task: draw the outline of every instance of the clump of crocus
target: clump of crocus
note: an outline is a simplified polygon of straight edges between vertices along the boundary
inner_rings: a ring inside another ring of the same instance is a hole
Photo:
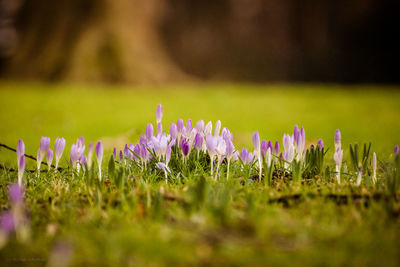
[[[103,155],[104,151],[102,142],[99,141],[96,146],[96,156],[98,165],[99,175],[99,179],[101,182],[102,177],[102,173],[101,170]]]
[[[376,176],[377,162],[376,153],[374,152],[372,156],[372,181],[374,185],[376,182]]]
[[[53,151],[50,149],[49,148],[46,154],[46,159],[48,167],[49,171],[50,169],[52,164],[53,158]]]
[[[55,155],[55,168],[58,169],[58,165],[64,151],[66,142],[64,138],[59,138],[57,137],[55,141],[54,149]]]
[[[37,158],[37,164],[38,174],[40,174],[40,168],[42,161],[43,161],[47,151],[48,151],[50,144],[50,138],[48,137],[41,137],[39,151],[38,149]]]
[[[335,142],[335,150],[334,155],[333,157],[336,164],[336,175],[337,183],[340,184],[340,175],[341,167],[343,159],[343,151],[341,148],[341,135],[339,130],[338,128],[335,132],[334,140]]]

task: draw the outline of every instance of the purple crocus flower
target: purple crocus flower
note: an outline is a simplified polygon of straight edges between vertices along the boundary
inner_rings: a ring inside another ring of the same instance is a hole
[[[20,159],[18,163],[18,183],[21,187],[22,185],[22,180],[26,164],[25,157],[23,154],[20,158]]]
[[[248,156],[249,152],[247,148],[242,148],[240,155],[240,158],[242,162],[246,164],[248,160]]]
[[[178,119],[177,124],[176,123],[177,127],[178,136],[179,136],[183,133],[185,125],[184,127],[184,123],[182,119]]]
[[[18,184],[13,184],[9,187],[8,194],[10,199],[13,204],[18,204],[23,202],[23,200],[24,188]]]
[[[99,141],[96,146],[96,155],[99,171],[99,180],[103,179],[102,178],[101,168],[103,156],[104,151],[102,142],[100,141]]]
[[[186,135],[189,135],[191,133],[192,129],[192,120],[190,119],[188,119],[186,125]]]
[[[267,151],[269,148],[272,154],[273,149],[272,144],[272,142],[271,141],[268,141],[267,147]]]
[[[277,156],[279,153],[280,148],[279,145],[279,141],[276,141],[274,148],[274,154]]]
[[[399,147],[397,144],[394,149],[394,154],[397,156],[399,153]]]
[[[46,154],[46,159],[48,166],[49,170],[51,167],[51,166],[53,159],[53,151],[50,149],[49,148]]]
[[[173,123],[171,123],[170,128],[170,132],[171,138],[175,140],[177,138],[178,134],[178,132],[177,125]]]
[[[76,168],[77,167],[77,163],[80,157],[79,156],[78,146],[76,144],[72,144],[70,154],[70,162],[73,168]]]
[[[212,133],[212,123],[210,120],[205,127],[204,134],[206,136]]]
[[[298,126],[299,125],[295,125],[293,132],[293,137],[294,141],[296,144],[297,146],[299,139],[300,132]]]
[[[199,133],[203,133],[205,128],[205,124],[203,120],[201,120],[197,122],[196,126],[197,130]]]
[[[161,122],[157,123],[157,134],[161,134],[163,130]]]
[[[125,144],[124,151],[124,157],[127,159],[131,158],[130,157],[130,152],[127,144]]]
[[[147,125],[146,128],[146,137],[147,141],[150,141],[152,136],[154,135],[154,129],[152,124],[151,123]]]
[[[261,143],[261,153],[264,157],[268,148],[268,144],[266,140],[263,140]]]
[[[186,157],[187,157],[190,151],[190,147],[188,142],[184,139],[183,138],[181,146],[182,152],[185,158]]]
[[[321,150],[324,148],[324,144],[322,139],[319,139],[317,143],[317,148],[319,146]]]
[[[57,137],[55,141],[54,149],[55,153],[55,167],[57,170],[59,162],[61,158],[65,148],[66,142],[64,138],[59,138]],[[89,148],[90,150],[90,146],[89,144]]]
[[[40,145],[37,156],[37,162],[38,174],[40,174],[40,166],[45,156],[48,149],[49,149],[50,143],[50,138],[48,137],[41,137]]]
[[[260,150],[260,137],[258,131],[257,131],[255,132],[254,132],[252,137],[253,145],[255,150],[258,151]]]
[[[215,125],[214,136],[219,136],[221,128],[221,122],[222,121],[218,120]]]
[[[113,156],[115,162],[117,159],[117,151],[115,147],[114,147],[113,152]]]
[[[341,134],[339,129],[338,128],[335,132],[334,139],[335,146],[335,150],[338,150],[336,149],[341,147]]]
[[[0,229],[7,235],[11,234],[15,229],[15,223],[14,218],[11,212],[6,212],[0,215]]]
[[[17,160],[18,165],[20,160],[20,159],[25,153],[25,147],[24,143],[22,139],[21,138],[18,142],[16,150]]]
[[[340,171],[343,159],[343,151],[339,146],[335,151],[334,155],[333,157],[336,164],[336,176],[338,184],[340,184]]]
[[[82,157],[81,164],[84,171],[87,169],[87,165],[88,163],[86,155],[85,155]]]
[[[119,155],[119,160],[121,164],[123,161],[123,154],[122,150],[120,150]]]
[[[202,148],[203,142],[203,136],[199,133],[197,133],[195,137],[194,146],[196,149],[200,150]]]
[[[163,115],[163,111],[162,106],[160,103],[157,107],[156,114],[156,118],[157,124],[161,123],[161,122]]]
[[[213,169],[214,157],[216,154],[217,138],[213,136],[210,134],[208,134],[206,138],[206,146],[208,153],[210,157],[211,167],[211,176],[213,176]]]
[[[259,181],[261,181],[262,167],[261,153],[260,138],[258,131],[257,131],[253,133],[253,141],[254,149],[255,147],[254,153],[258,161],[259,173]]]

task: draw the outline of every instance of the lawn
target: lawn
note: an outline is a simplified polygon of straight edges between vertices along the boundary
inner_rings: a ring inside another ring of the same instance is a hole
[[[388,193],[386,169],[391,164],[394,144],[399,143],[400,117],[400,92],[393,87],[325,85],[238,85],[220,84],[149,86],[112,86],[65,84],[61,85],[1,82],[0,87],[0,142],[15,147],[19,138],[24,140],[27,154],[36,155],[41,136],[49,136],[53,142],[58,135],[67,139],[66,152],[60,166],[68,167],[70,145],[80,136],[85,136],[86,141],[103,141],[106,150],[103,162],[104,180],[99,182],[95,171],[72,175],[70,169],[59,172],[42,173],[39,178],[33,173],[25,172],[25,204],[30,224],[30,237],[23,241],[13,236],[0,250],[0,265],[45,265],[56,266],[66,262],[73,265],[138,266],[224,265],[335,266],[399,266],[398,249],[400,242],[400,207],[398,191],[394,195]],[[222,120],[222,127],[228,127],[234,134],[233,142],[238,150],[245,146],[252,150],[252,132],[258,130],[262,139],[282,141],[282,133],[292,133],[294,124],[305,127],[307,147],[322,137],[328,150],[324,165],[331,170],[335,167],[332,158],[334,133],[337,128],[341,129],[344,155],[348,162],[348,144],[372,142],[372,150],[377,152],[379,164],[377,185],[371,185],[366,174],[361,187],[354,186],[352,169],[341,185],[336,184],[333,175],[328,172],[297,183],[277,174],[272,187],[254,178],[256,171],[244,171],[240,164],[232,164],[231,179],[214,180],[210,175],[206,155],[198,160],[193,152],[185,165],[177,158],[171,159],[174,177],[166,186],[161,172],[153,167],[143,170],[138,166],[127,167],[116,163],[115,171],[108,165],[112,147],[123,149],[125,143],[136,143],[150,121],[155,125],[155,108],[160,102],[164,107],[163,125],[165,129],[179,118],[210,121]],[[16,180],[16,173],[0,168],[0,204],[4,212],[12,207],[7,196],[7,186]],[[0,149],[0,163],[16,168],[14,152]],[[28,161],[28,169],[34,168],[36,162]]]

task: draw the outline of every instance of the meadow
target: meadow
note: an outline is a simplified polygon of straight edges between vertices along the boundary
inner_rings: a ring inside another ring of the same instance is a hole
[[[221,84],[150,86],[105,86],[101,85],[20,83],[1,82],[0,90],[0,142],[15,148],[19,139],[25,140],[25,154],[36,156],[41,136],[50,136],[52,148],[56,137],[65,137],[67,146],[60,164],[63,170],[38,173],[28,171],[35,169],[36,161],[26,159],[24,209],[28,222],[24,234],[11,234],[0,249],[0,265],[95,265],[161,266],[178,265],[260,265],[399,266],[398,248],[400,241],[398,172],[393,147],[399,143],[400,117],[400,93],[395,87],[291,84],[260,85],[248,84],[237,85]],[[173,151],[168,185],[164,180],[164,173],[152,163],[146,168],[133,162],[129,164],[112,157],[112,149],[123,150],[126,144],[138,142],[141,134],[145,134],[147,123],[156,123],[156,106],[161,103],[164,109],[163,126],[167,132],[172,121],[192,119],[194,126],[199,119],[214,123],[218,120],[233,133],[233,143],[239,152],[244,146],[253,151],[252,133],[258,131],[262,140],[280,141],[282,150],[282,134],[292,134],[294,125],[304,126],[306,149],[323,139],[326,153],[323,168],[296,181],[292,169],[277,157],[273,158],[274,171],[271,183],[267,182],[266,174],[259,180],[257,166],[245,165],[241,160],[232,165],[229,179],[225,179],[226,164],[221,165],[221,176],[210,174],[210,159],[206,153],[200,156],[192,152],[184,162],[178,157],[179,151]],[[80,136],[85,136],[86,143],[101,141],[104,146],[103,179],[99,180],[96,168],[78,172],[70,166],[70,148]],[[357,170],[352,168],[349,145],[371,143],[371,153],[376,152],[378,163],[376,183],[372,183],[370,157],[361,185],[355,185]],[[15,152],[0,148],[0,204],[3,211],[12,210],[13,205],[8,196],[8,187],[17,180],[17,173],[8,168],[17,168]],[[334,138],[336,128],[340,129],[345,169],[340,184],[335,181]]]

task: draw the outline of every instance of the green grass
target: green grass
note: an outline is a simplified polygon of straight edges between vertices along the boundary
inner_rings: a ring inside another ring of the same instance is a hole
[[[348,144],[371,141],[380,161],[377,186],[371,186],[366,175],[360,188],[344,177],[343,185],[337,185],[332,174],[314,177],[303,185],[295,184],[278,176],[272,188],[263,183],[251,182],[238,164],[232,165],[231,179],[215,182],[210,176],[205,157],[195,169],[193,155],[189,162],[193,169],[187,168],[176,159],[171,160],[175,175],[180,174],[182,182],[172,181],[166,186],[160,171],[141,171],[139,167],[117,168],[123,172],[121,185],[115,175],[106,173],[110,153],[106,153],[103,166],[106,183],[98,183],[96,172],[71,176],[71,172],[59,173],[43,173],[39,178],[34,174],[26,172],[26,207],[31,223],[31,237],[23,243],[12,236],[8,243],[0,249],[0,265],[44,265],[53,261],[59,264],[69,258],[71,265],[136,266],[228,265],[329,266],[399,266],[398,248],[400,244],[399,199],[388,194],[386,168],[391,161],[389,157],[395,144],[399,143],[400,117],[400,93],[393,88],[379,88],[375,86],[277,85],[264,86],[248,85],[202,85],[155,87],[138,86],[134,87],[2,83],[0,93],[0,142],[15,146],[19,137],[25,141],[27,153],[35,155],[42,135],[51,137],[64,136],[67,140],[67,149],[81,134],[88,140],[103,140],[109,150],[117,143],[119,149],[127,142],[135,142],[147,123],[155,121],[155,107],[162,102],[164,110],[163,127],[179,118],[214,122],[218,119],[233,132],[235,145],[239,148],[244,145],[251,147],[251,133],[259,129],[262,139],[281,140],[283,133],[291,133],[295,124],[305,126],[307,142],[316,142],[318,138],[323,138],[327,147],[333,147],[333,134],[336,128],[341,128],[343,147],[348,155]],[[7,196],[7,186],[16,180],[16,173],[0,169],[0,205],[4,211],[12,208]],[[15,153],[1,149],[0,162],[15,167]],[[333,170],[332,155],[328,153],[325,166]],[[331,199],[332,195],[345,197],[347,201]],[[67,166],[65,156],[62,167]],[[374,194],[382,197],[374,200]],[[290,197],[298,194],[299,198]]]

